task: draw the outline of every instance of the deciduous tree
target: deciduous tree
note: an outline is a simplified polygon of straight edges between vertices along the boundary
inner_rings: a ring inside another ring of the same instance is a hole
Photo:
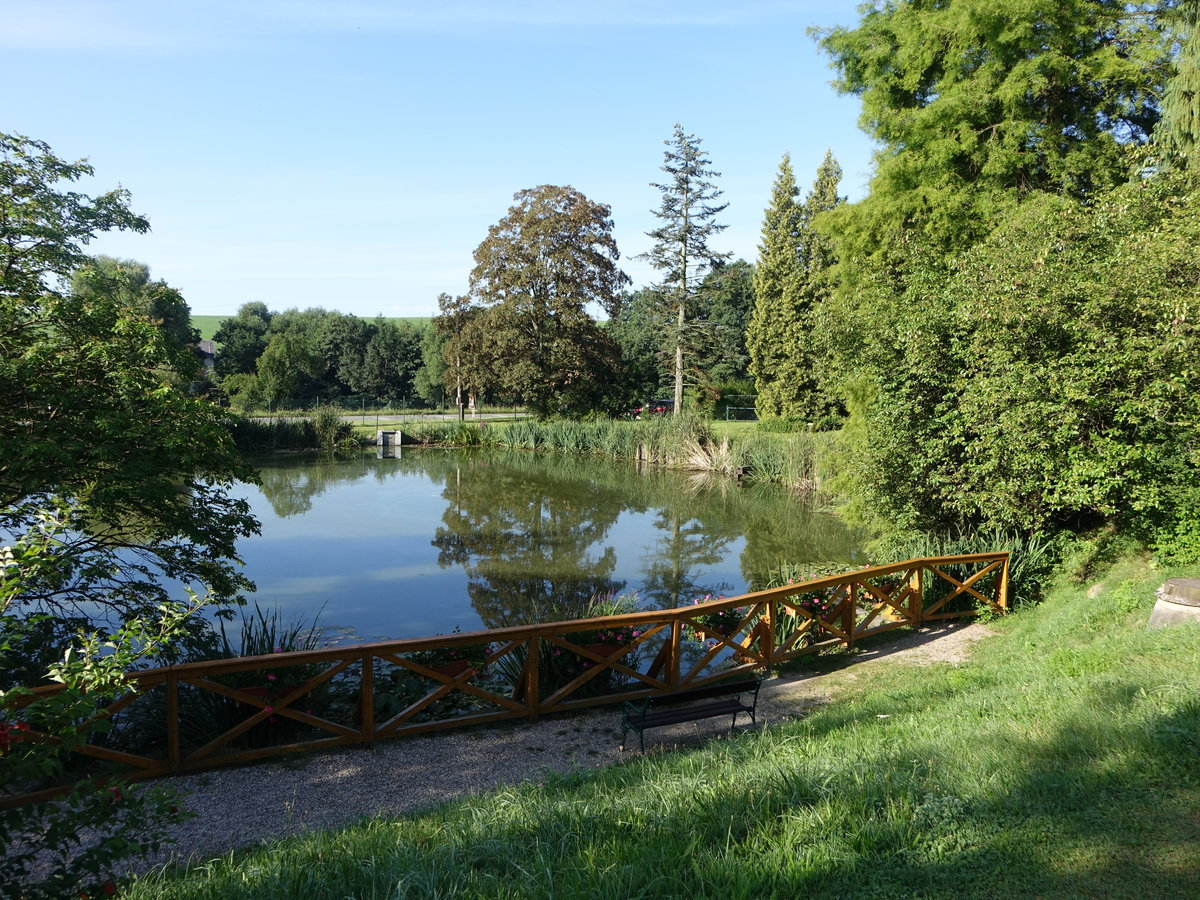
[[[145,221],[128,210],[127,198],[120,190],[92,198],[61,187],[92,172],[86,163],[68,163],[56,158],[45,144],[17,136],[0,135],[4,162],[0,169],[0,478],[0,536],[15,546],[38,529],[47,503],[67,504],[66,521],[78,534],[44,564],[22,576],[27,589],[16,602],[25,612],[72,616],[77,608],[110,609],[120,618],[151,612],[171,597],[165,579],[207,585],[217,598],[232,599],[249,585],[237,567],[236,539],[256,529],[245,502],[228,496],[233,479],[254,477],[239,459],[221,419],[210,405],[184,395],[163,373],[179,369],[181,349],[144,310],[104,291],[61,292],[72,272],[88,261],[81,249],[97,231],[115,228],[145,230]]]
[[[124,669],[169,646],[196,607],[176,584],[195,584],[217,600],[231,600],[250,584],[238,570],[235,540],[258,529],[245,503],[229,496],[230,482],[254,476],[240,461],[217,410],[182,393],[164,373],[176,367],[181,349],[146,310],[122,294],[127,283],[111,295],[95,282],[78,291],[63,292],[71,273],[87,261],[82,249],[97,233],[114,229],[146,231],[147,223],[128,208],[128,196],[120,190],[92,197],[69,189],[69,184],[93,173],[87,163],[61,161],[43,142],[0,133],[0,679],[0,784],[17,785],[63,773],[65,751],[84,742],[108,721],[99,711],[120,690]],[[159,791],[122,793],[120,786],[100,783],[89,773],[63,804],[5,810],[0,817],[0,841],[8,851],[0,867],[0,884],[27,897],[62,897],[115,889],[110,879],[115,861],[156,847],[162,825],[182,818]],[[31,670],[34,678],[64,683],[63,692],[33,701],[13,681]],[[96,628],[92,635],[74,633],[39,656],[35,639],[67,631],[43,628],[45,622]],[[16,742],[29,728],[41,730],[47,739]],[[36,853],[23,850],[30,840],[42,842]]]
[[[600,329],[588,310],[595,307],[614,314],[618,307],[620,291],[630,280],[616,265],[619,258],[609,206],[593,202],[572,187],[545,185],[517,192],[507,215],[489,230],[488,236],[475,251],[471,283],[471,295],[486,311],[488,356],[495,362],[495,375],[501,389],[520,396],[538,415],[576,414],[615,403],[612,387],[620,385],[620,354],[615,342]]]

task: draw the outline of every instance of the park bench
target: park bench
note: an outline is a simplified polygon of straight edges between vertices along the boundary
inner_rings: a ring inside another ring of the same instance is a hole
[[[632,730],[638,731],[640,750],[644,753],[644,732],[651,728],[731,714],[731,732],[739,713],[749,713],[752,724],[755,720],[758,693],[762,680],[762,675],[756,677],[722,681],[666,694],[654,695],[635,701],[626,701],[623,705],[623,717],[621,749],[625,750],[625,735]]]

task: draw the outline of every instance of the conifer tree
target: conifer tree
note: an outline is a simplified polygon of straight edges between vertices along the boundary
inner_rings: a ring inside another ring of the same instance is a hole
[[[647,233],[655,242],[651,250],[641,256],[664,274],[658,295],[665,299],[674,320],[670,340],[674,353],[674,411],[677,415],[682,408],[684,359],[688,344],[689,312],[704,276],[715,264],[729,258],[732,254],[713,251],[708,246],[708,239],[726,228],[714,220],[728,205],[714,203],[722,194],[711,179],[721,176],[710,167],[710,161],[700,149],[701,140],[694,135],[687,135],[680,124],[676,122],[672,138],[664,142],[667,146],[662,169],[669,177],[664,184],[651,183],[662,193],[662,204],[655,214],[662,222],[659,227]]]
[[[1200,171],[1200,3],[1180,4],[1178,11],[1182,34],[1181,47],[1177,61],[1175,74],[1168,83],[1162,102],[1162,117],[1154,136],[1156,144],[1161,148],[1163,163],[1169,168],[1187,169],[1194,174]]]
[[[820,392],[814,372],[814,356],[809,346],[811,310],[823,298],[828,287],[827,271],[833,261],[829,241],[811,228],[814,217],[842,203],[837,191],[842,169],[828,150],[804,204],[797,203],[798,191],[789,155],[784,155],[773,189],[771,206],[765,211],[759,259],[754,273],[755,307],[746,338],[757,392],[756,409],[761,418],[784,416],[814,420],[828,412],[830,403]]]

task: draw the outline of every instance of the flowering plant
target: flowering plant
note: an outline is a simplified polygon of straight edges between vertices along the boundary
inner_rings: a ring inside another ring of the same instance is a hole
[[[449,647],[435,647],[413,652],[408,657],[413,661],[427,667],[444,666],[456,663],[466,663],[467,667],[481,672],[486,666],[489,649],[488,644],[472,644]],[[457,625],[451,634],[462,633]]]
[[[571,641],[577,645],[590,644],[604,644],[614,646],[625,646],[630,644],[642,634],[642,629],[631,626],[615,626],[602,629],[575,633],[570,636]]]
[[[796,595],[797,606],[818,619],[827,619],[836,609],[839,604],[835,604],[824,591],[806,591]]]
[[[14,744],[24,739],[25,735],[24,733],[29,731],[30,727],[27,722],[19,721],[11,723],[5,721],[0,723],[0,755],[3,755]]]
[[[736,607],[728,609],[701,614],[695,617],[696,626],[690,629],[694,638],[700,640],[704,638],[705,633],[716,633],[726,637],[733,634],[746,616],[749,607]],[[692,600],[693,606],[724,598],[707,595],[705,597]]]

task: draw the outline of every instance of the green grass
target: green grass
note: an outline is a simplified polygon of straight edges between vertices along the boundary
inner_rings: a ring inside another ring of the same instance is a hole
[[[123,885],[122,897],[145,898],[613,897],[1132,898],[1193,896],[1200,877],[1200,628],[1144,631],[1154,587],[1169,574],[1200,574],[1200,568],[1168,574],[1127,558],[1092,591],[1087,584],[1059,584],[1044,602],[996,623],[999,635],[983,643],[969,663],[919,668],[897,664],[872,667],[869,684],[850,667],[830,674],[838,700],[802,720],[769,726],[692,750],[634,758],[625,765],[463,799],[417,816],[368,820],[346,830],[316,833]]]
[[[202,340],[211,340],[223,321],[231,317],[220,315],[192,315],[190,318],[192,326],[199,330]]]

